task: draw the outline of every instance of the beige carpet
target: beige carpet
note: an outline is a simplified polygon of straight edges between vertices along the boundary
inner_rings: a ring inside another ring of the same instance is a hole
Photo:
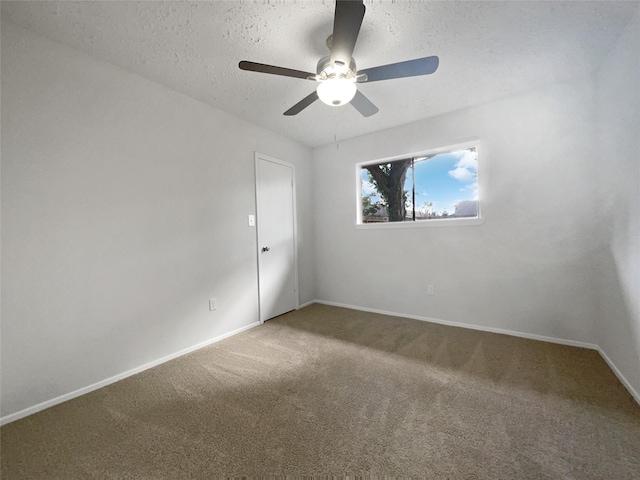
[[[122,381],[1,428],[1,479],[153,479],[210,478],[218,476],[331,475],[412,476],[431,478],[532,479],[640,479],[640,408],[595,351],[319,305],[313,305]]]

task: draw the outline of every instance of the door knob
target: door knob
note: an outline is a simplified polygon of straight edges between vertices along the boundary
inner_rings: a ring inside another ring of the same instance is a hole
[[[263,247],[262,250],[263,254],[265,252],[267,252],[271,249],[268,247]]]

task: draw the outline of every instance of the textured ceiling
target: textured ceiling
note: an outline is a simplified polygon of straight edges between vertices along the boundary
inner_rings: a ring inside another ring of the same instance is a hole
[[[378,114],[364,119],[352,106],[330,107],[318,101],[293,118],[281,114],[315,89],[315,82],[243,71],[236,66],[241,59],[313,72],[319,58],[328,53],[324,42],[333,27],[334,0],[262,1],[207,1],[203,2],[113,1],[72,2],[2,1],[2,18],[113,64],[312,147],[364,134],[524,92],[552,83],[586,75],[597,69],[640,3],[603,1],[539,2],[378,1],[364,0],[367,10],[354,55],[359,69],[437,54],[441,65],[434,75],[359,85],[360,90],[381,109]]]

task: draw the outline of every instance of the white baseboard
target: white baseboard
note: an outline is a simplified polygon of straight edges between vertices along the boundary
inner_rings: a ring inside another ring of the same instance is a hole
[[[376,309],[320,300],[313,300],[298,306],[299,310],[315,303],[392,316],[408,318],[439,324],[513,336],[596,350],[602,357],[614,373],[636,401],[640,405],[640,395],[621,372],[607,354],[597,345],[588,343],[509,330],[450,321],[421,316],[393,312]],[[156,366],[227,338],[259,325],[259,321],[190,347],[128,371],[74,391],[0,418],[0,425],[4,425],[72,399],[106,386]]]
[[[565,339],[503,329],[476,325],[472,324],[443,320],[429,317],[400,313],[338,303],[318,300],[309,303],[316,303],[362,311],[392,316],[408,318],[433,323],[482,331],[501,334],[565,345],[585,348],[594,350],[598,350],[598,346],[594,344]]]
[[[0,418],[0,425],[4,425],[51,407],[96,390],[104,387],[151,368],[222,340],[252,328],[261,324],[257,322],[192,346],[138,367],[66,394],[57,397]]]
[[[449,321],[422,316],[412,315],[344,304],[320,300],[316,300],[311,302],[307,302],[304,307],[315,303],[386,315],[408,318],[439,324],[495,333],[565,345],[591,349],[598,352],[639,405],[640,403],[640,395],[604,351],[598,345],[589,343],[534,334],[503,329]]]
[[[599,346],[597,349],[601,356],[605,361],[614,373],[636,401],[640,405],[640,395],[622,373],[606,353]]]
[[[315,300],[311,300],[313,301],[310,301],[298,306],[297,310],[304,308],[311,305],[315,303],[321,303]]]

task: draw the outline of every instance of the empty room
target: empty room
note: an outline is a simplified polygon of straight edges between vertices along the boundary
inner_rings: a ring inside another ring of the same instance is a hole
[[[1,190],[0,449],[2,479],[164,479],[238,477],[399,477],[465,479],[640,479],[640,1],[425,1],[411,0],[77,1],[1,1]]]

